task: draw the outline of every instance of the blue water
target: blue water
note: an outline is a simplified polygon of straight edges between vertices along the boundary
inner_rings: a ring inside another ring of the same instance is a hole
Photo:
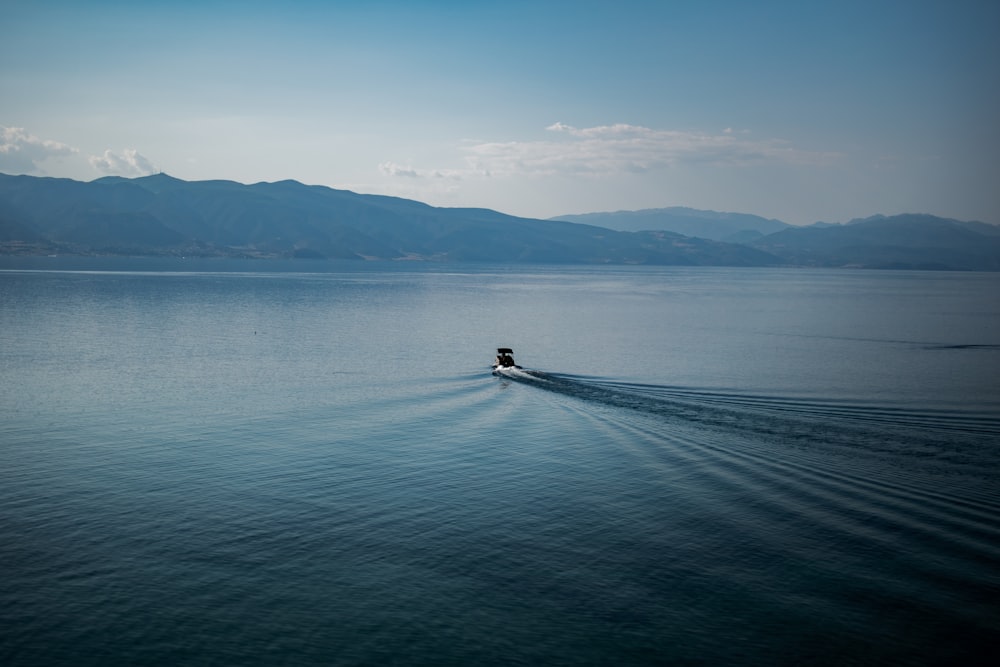
[[[6,258],[0,272],[0,665],[694,665],[995,664],[1000,588],[1000,274],[625,267],[496,267],[411,264]],[[497,378],[488,369],[496,346],[511,346],[525,371]]]

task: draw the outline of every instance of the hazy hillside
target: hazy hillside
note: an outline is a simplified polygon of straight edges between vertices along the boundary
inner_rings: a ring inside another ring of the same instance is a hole
[[[133,179],[110,177],[90,182],[0,174],[0,254],[121,254],[219,256],[560,263],[762,266],[767,265],[970,270],[1000,271],[1000,226],[920,215],[876,216],[847,223],[795,227],[756,216],[676,208],[575,216],[549,220],[518,218],[487,209],[439,208],[400,198],[370,195],[289,181],[248,185],[227,181],[186,182],[163,174]]]
[[[391,197],[367,195],[291,181],[246,185],[228,181],[188,182],[160,174],[136,179],[109,177],[86,183],[63,179],[0,175],[0,251],[11,253],[69,253],[164,254],[321,258],[422,259],[457,261],[611,263],[756,266],[781,263],[777,257],[752,247],[685,238],[677,234],[626,233],[590,225],[520,218],[485,209],[436,208],[419,202]]]
[[[784,222],[753,215],[737,213],[724,213],[680,207],[556,216],[552,219],[595,225],[621,231],[633,231],[656,230],[669,231],[689,236],[728,242],[743,242],[790,227]]]
[[[563,216],[554,219],[600,225],[619,230],[657,229],[690,236],[744,244],[767,252],[781,258],[783,264],[795,266],[852,267],[889,269],[1000,270],[1000,225],[952,220],[921,214],[908,214],[888,217],[880,215],[854,220],[846,224],[817,223],[808,227],[795,227],[779,221],[746,214],[728,213],[674,207],[670,208]]]
[[[965,222],[920,214],[906,214],[889,217],[876,216],[842,225],[815,226],[786,229],[753,241],[753,246],[780,256],[790,264],[814,266],[916,269],[946,269],[995,271],[1000,270],[1000,226],[976,222]]]

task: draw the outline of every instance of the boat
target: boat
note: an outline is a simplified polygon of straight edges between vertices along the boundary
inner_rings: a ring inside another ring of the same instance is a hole
[[[521,369],[521,367],[515,363],[512,355],[513,351],[511,348],[501,347],[497,349],[497,355],[492,367],[494,375],[498,375],[503,371],[514,369]]]

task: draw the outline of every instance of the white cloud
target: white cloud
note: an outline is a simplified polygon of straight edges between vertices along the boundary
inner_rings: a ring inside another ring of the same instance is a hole
[[[378,164],[379,182],[357,186],[357,190],[410,198],[440,205],[485,205],[508,211],[518,197],[534,200],[535,210],[522,209],[519,214],[532,216],[561,214],[569,210],[654,207],[664,200],[681,198],[696,206],[700,196],[704,201],[718,200],[720,191],[746,191],[750,183],[758,184],[752,196],[777,183],[776,175],[834,165],[846,158],[841,153],[808,151],[787,140],[757,137],[746,129],[726,127],[711,131],[665,130],[621,123],[580,128],[559,122],[549,125],[543,135],[524,141],[488,141],[466,140],[458,145],[444,168],[435,169],[406,160]],[[824,178],[831,175],[827,169],[822,169]],[[572,204],[556,204],[559,198]],[[496,195],[498,186],[504,194]]]
[[[390,176],[414,178],[418,178],[422,176],[419,171],[411,167],[407,167],[391,162],[384,162],[379,165],[379,170],[383,173]]]
[[[30,174],[42,172],[39,163],[52,158],[68,156],[77,153],[77,149],[53,140],[44,140],[28,133],[24,128],[10,127],[0,127],[0,171],[11,173],[21,173]]]
[[[741,166],[765,164],[825,164],[836,158],[836,154],[811,152],[797,149],[788,142],[777,139],[755,139],[737,135],[729,128],[719,133],[712,133],[655,129],[625,124],[580,128],[556,122],[545,129],[567,137],[554,140],[525,142],[479,143],[469,145],[466,149],[470,165],[474,170],[494,174],[513,174],[518,173],[543,175],[556,173],[599,174],[630,172],[643,172],[676,165],[692,164],[722,166]]]
[[[134,149],[125,149],[120,156],[109,149],[101,156],[90,156],[89,161],[92,166],[105,174],[127,176],[142,176],[154,173],[156,169],[149,160],[140,154]]]
[[[458,180],[463,176],[462,170],[446,169],[439,169],[427,170],[417,169],[411,166],[404,166],[390,161],[379,163],[378,167],[380,172],[388,176],[418,179],[432,178],[437,179],[449,179]]]
[[[459,169],[423,169],[386,162],[379,165],[380,171],[389,176],[414,179],[441,177],[456,179],[479,177],[574,175],[595,176],[649,172],[670,167],[692,165],[727,167],[767,165],[826,165],[840,157],[836,154],[804,151],[781,139],[756,139],[748,132],[726,128],[716,133],[655,129],[623,123],[583,128],[557,122],[544,129],[553,134],[553,139],[529,141],[483,142],[466,141],[463,147],[465,166]]]
[[[603,138],[616,138],[641,136],[652,131],[647,128],[622,123],[606,126],[601,126],[581,129],[558,122],[546,128],[547,131],[563,132],[573,136],[586,139]]]

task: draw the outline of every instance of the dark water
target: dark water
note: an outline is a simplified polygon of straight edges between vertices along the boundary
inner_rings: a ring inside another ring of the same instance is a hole
[[[1000,274],[643,268],[500,268],[433,266],[7,260],[0,283],[0,665],[266,665],[995,664],[1000,608]],[[512,346],[525,372],[492,378],[487,367],[497,345]]]

